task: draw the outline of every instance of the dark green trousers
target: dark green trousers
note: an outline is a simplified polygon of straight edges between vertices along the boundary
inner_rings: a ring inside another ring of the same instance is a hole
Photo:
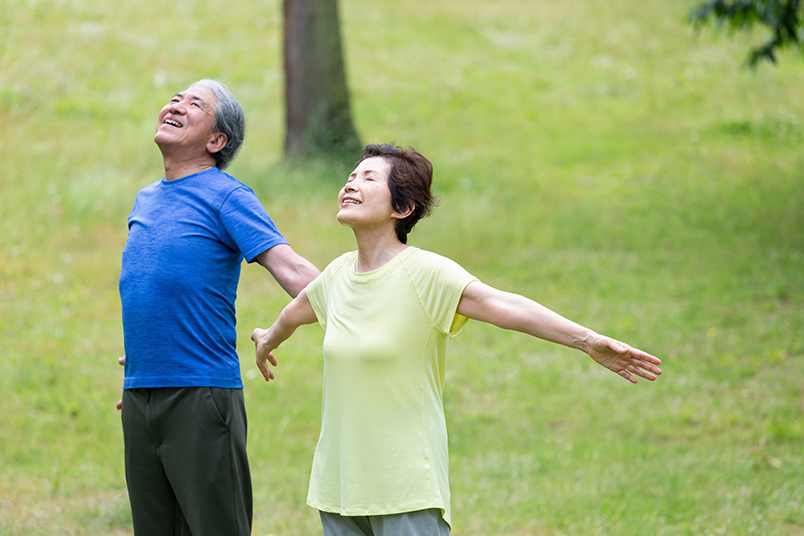
[[[125,452],[125,468],[135,536],[250,536],[252,519],[252,488],[246,450],[247,423],[242,389],[194,388],[161,388],[124,390],[122,412]]]

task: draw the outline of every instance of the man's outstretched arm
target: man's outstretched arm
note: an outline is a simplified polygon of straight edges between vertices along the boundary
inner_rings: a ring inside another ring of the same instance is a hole
[[[289,295],[294,298],[313,280],[321,273],[310,261],[298,254],[288,244],[280,244],[265,251],[256,257],[257,262],[269,271],[274,278]]]

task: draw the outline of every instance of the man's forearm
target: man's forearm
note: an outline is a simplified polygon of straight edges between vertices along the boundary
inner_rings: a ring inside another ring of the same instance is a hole
[[[320,275],[319,269],[306,259],[300,256],[292,269],[288,270],[285,278],[279,283],[290,296],[295,298],[306,286]]]
[[[298,255],[288,244],[282,244],[265,251],[256,257],[257,262],[267,269],[278,283],[293,299],[312,281],[321,273],[308,259]]]

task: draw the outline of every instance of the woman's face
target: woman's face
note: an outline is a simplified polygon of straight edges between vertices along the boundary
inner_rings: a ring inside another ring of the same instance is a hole
[[[399,217],[399,214],[394,211],[391,204],[391,195],[388,183],[391,165],[384,157],[369,157],[361,162],[349,176],[346,183],[339,193],[338,199],[339,211],[337,216],[338,222],[353,228],[357,226],[375,226]]]

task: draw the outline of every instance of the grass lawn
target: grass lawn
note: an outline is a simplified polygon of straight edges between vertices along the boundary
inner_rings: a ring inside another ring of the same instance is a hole
[[[450,440],[454,536],[675,535],[804,535],[804,99],[804,63],[799,53],[782,53],[777,66],[743,67],[750,45],[765,36],[694,31],[685,20],[693,1],[641,0],[340,0],[340,7],[353,116],[362,140],[414,145],[433,161],[440,207],[411,234],[411,244],[445,254],[491,285],[524,294],[591,328],[661,356],[665,373],[657,382],[631,385],[573,351],[473,322],[451,343],[445,398]],[[339,164],[312,161],[292,170],[280,164],[283,133],[280,2],[27,0],[0,0],[0,430],[0,535],[132,535],[123,468],[122,434],[115,403],[120,397],[123,370],[115,363],[123,348],[117,285],[127,217],[137,190],[162,177],[161,158],[152,140],[158,110],[174,93],[202,76],[226,82],[247,110],[247,142],[229,172],[253,187],[295,249],[321,267],[354,245],[351,232],[335,222],[335,196],[349,169]],[[288,298],[263,269],[244,266],[237,306],[255,502],[254,535],[321,535],[317,513],[305,505],[308,476],[320,424],[321,330],[305,327],[279,351],[278,381],[265,386],[252,363],[251,329],[269,325]]]

